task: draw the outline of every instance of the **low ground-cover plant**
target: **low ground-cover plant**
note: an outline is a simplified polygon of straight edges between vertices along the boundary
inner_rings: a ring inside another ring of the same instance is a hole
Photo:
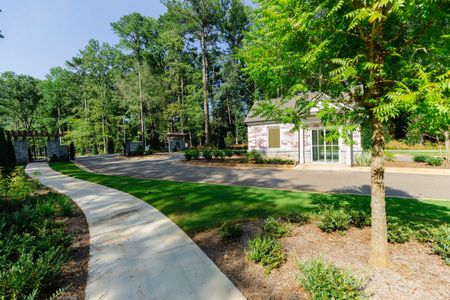
[[[402,223],[399,219],[391,217],[387,217],[387,230],[388,242],[393,243],[404,243],[408,242],[411,238],[413,234],[413,230],[408,226],[407,225]]]
[[[242,230],[239,224],[230,222],[226,222],[220,227],[219,232],[221,238],[227,241],[234,241],[238,239],[242,234]]]
[[[65,221],[59,217],[67,214],[66,208],[68,199],[58,194],[50,192],[37,194],[31,192],[39,186],[27,178],[22,169],[17,170],[7,178],[3,177],[2,184],[2,192],[0,199],[0,299],[40,299],[44,290],[48,292],[66,260],[71,239],[64,231]],[[8,201],[10,195],[14,195],[14,202]],[[20,181],[24,186],[15,184]]]
[[[209,149],[204,149],[202,152],[202,154],[203,158],[209,161],[212,160],[213,156],[212,151]]]
[[[268,274],[274,269],[279,267],[286,259],[285,254],[283,247],[279,241],[275,237],[266,235],[259,235],[249,240],[246,250],[246,256],[251,260],[262,265],[265,269],[265,273]]]
[[[442,158],[429,156],[423,155],[417,155],[415,156],[414,157],[414,161],[417,162],[422,163],[426,163],[433,166],[440,166],[443,164],[443,160]]]
[[[394,161],[395,159],[395,154],[391,152],[384,152],[384,159],[387,161]]]
[[[364,211],[356,210],[352,210],[349,212],[350,216],[350,225],[359,228],[363,228],[371,225],[371,218],[370,214]]]
[[[263,158],[261,153],[255,150],[250,150],[252,151],[247,152],[246,157],[246,161],[250,163],[259,163],[263,161]]]
[[[415,237],[422,242],[428,243],[431,247],[434,253],[441,256],[445,261],[446,263],[450,265],[450,225],[444,224],[438,227],[430,228],[426,228],[419,230]]]
[[[223,151],[225,156],[228,157],[232,157],[233,155],[233,150],[229,149],[224,149]]]
[[[313,299],[365,299],[364,290],[364,283],[356,278],[349,272],[327,263],[320,259],[315,259],[310,261],[299,263],[299,272],[298,279],[302,286],[311,293]]]
[[[213,151],[213,154],[214,158],[218,159],[222,159],[221,160],[225,158],[225,154],[224,151],[217,149]]]
[[[287,224],[281,222],[281,220],[273,218],[274,217],[268,217],[268,219],[267,217],[262,225],[261,223],[261,229],[263,234],[271,236],[275,238],[280,238],[284,236],[288,233],[289,229],[287,225]]]
[[[296,223],[300,225],[302,225],[306,224],[310,222],[310,215],[304,211],[300,209],[298,209],[291,211],[285,218],[288,222],[292,223]]]
[[[355,155],[355,161],[357,165],[362,166],[370,166],[372,161],[372,157],[370,152],[369,152],[366,151],[359,154]]]
[[[351,224],[351,216],[348,212],[341,208],[336,208],[333,206],[323,206],[319,212],[321,219],[318,226],[321,230],[328,233],[337,231],[342,232],[346,231],[350,228]]]

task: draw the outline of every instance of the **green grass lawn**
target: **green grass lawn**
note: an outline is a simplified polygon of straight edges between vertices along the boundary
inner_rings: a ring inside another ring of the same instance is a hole
[[[255,218],[264,218],[268,216],[284,216],[294,209],[300,208],[310,211],[316,210],[320,204],[333,204],[339,207],[370,211],[370,198],[366,196],[287,191],[259,188],[243,187],[160,180],[141,179],[129,177],[104,175],[86,172],[71,163],[59,163],[50,164],[53,169],[70,176],[104,185],[130,194],[151,204],[173,220],[185,231],[190,233],[218,226],[227,220],[234,221]],[[422,201],[411,199],[387,198],[387,209],[388,215],[397,217],[413,226],[418,224],[435,225],[446,223],[450,223],[450,201]]]

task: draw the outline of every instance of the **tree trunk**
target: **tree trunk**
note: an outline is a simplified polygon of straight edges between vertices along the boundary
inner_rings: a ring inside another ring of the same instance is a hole
[[[60,144],[62,144],[61,137],[61,133],[60,118],[60,107],[58,107],[57,110],[57,120],[58,130],[59,140]]]
[[[384,139],[383,124],[374,116],[371,117],[372,129],[372,152],[371,175],[371,244],[369,262],[370,265],[376,267],[386,267],[388,263],[387,238],[387,226],[385,204],[384,166]]]
[[[141,124],[142,140],[144,148],[145,149],[146,149],[146,145],[145,128],[144,111],[143,100],[142,85],[141,68],[141,64],[138,60],[138,82],[139,90],[140,110],[140,118]]]
[[[446,159],[447,163],[450,163],[450,135],[449,130],[450,132],[450,125],[448,130],[444,132],[445,141],[446,155]]]
[[[208,92],[208,64],[207,51],[205,33],[205,28],[202,28],[200,35],[201,37],[200,42],[201,46],[202,58],[202,76],[203,88],[204,108],[204,112],[205,132],[205,145],[209,145],[209,104],[208,97],[209,99]]]
[[[108,142],[106,134],[106,125],[105,118],[106,117],[102,116],[102,128],[103,142],[103,146],[104,154],[108,153]]]

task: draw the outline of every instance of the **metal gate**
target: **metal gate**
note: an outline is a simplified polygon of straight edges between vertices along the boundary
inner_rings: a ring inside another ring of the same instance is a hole
[[[30,149],[30,156],[31,161],[46,161],[47,159],[47,146],[45,146],[31,145],[29,149]]]

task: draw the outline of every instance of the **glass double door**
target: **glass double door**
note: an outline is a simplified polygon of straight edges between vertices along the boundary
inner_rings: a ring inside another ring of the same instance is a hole
[[[339,163],[339,143],[337,139],[327,139],[326,136],[327,133],[325,129],[320,129],[311,131],[312,137],[312,162],[335,163]]]

